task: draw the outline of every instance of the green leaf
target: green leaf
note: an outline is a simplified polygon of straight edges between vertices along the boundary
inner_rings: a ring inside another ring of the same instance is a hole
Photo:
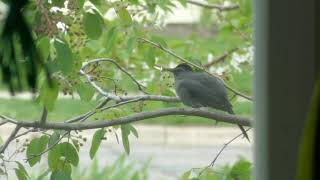
[[[45,63],[47,61],[50,51],[50,39],[46,36],[45,36],[43,37],[39,40],[37,44],[37,48],[38,48],[42,57]]]
[[[90,158],[93,159],[101,143],[106,132],[106,130],[105,129],[102,129],[98,130],[94,133],[92,141],[92,144],[90,150]]]
[[[149,67],[152,67],[150,68],[154,67],[155,63],[155,51],[153,47],[149,47],[146,51],[144,55],[144,58]]]
[[[94,95],[95,91],[91,86],[87,84],[81,83],[82,84],[78,84],[76,87],[76,89],[81,99],[81,100],[86,101],[90,101]]]
[[[84,26],[84,30],[86,34],[87,34],[90,39],[98,39],[101,35],[103,31],[104,24],[103,19],[99,13],[95,10],[93,9],[89,9],[84,15],[83,22]]]
[[[164,39],[162,37],[158,36],[153,36],[151,37],[151,41],[152,41],[156,43],[165,48],[169,47],[168,46]]]
[[[70,162],[72,165],[77,166],[79,162],[79,158],[78,153],[75,147],[71,144],[67,142],[63,142],[55,146],[49,151],[48,156],[48,164],[50,168],[50,169],[55,170],[59,168],[59,163],[61,159],[65,159],[67,161],[65,162]]]
[[[136,138],[138,138],[138,133],[136,129],[130,124],[123,124],[125,125],[121,125],[121,129],[122,141],[124,148],[127,154],[131,153],[130,152],[130,146],[128,137],[129,137],[131,131],[133,133]]]
[[[55,102],[58,96],[59,90],[59,88],[57,84],[53,81],[52,82],[51,86],[46,82],[43,83],[40,89],[39,98],[40,102],[49,110],[47,111],[52,111],[54,107]]]
[[[50,177],[50,180],[72,180],[71,175],[67,172],[60,170],[56,171],[53,171]]]
[[[15,173],[18,179],[19,180],[27,180],[28,179],[27,176],[23,171],[24,170],[19,169],[15,169]]]
[[[60,133],[56,131],[54,131],[54,132],[50,137],[48,143],[48,147],[51,147],[59,141],[60,137]]]
[[[130,129],[128,125],[126,124],[122,125],[121,126],[121,130],[122,140],[123,146],[127,154],[131,153],[130,152],[130,146],[128,137],[130,133]]]
[[[38,155],[43,152],[46,148],[48,143],[48,136],[44,135],[39,138],[35,138],[32,140],[31,141],[27,148],[26,155],[27,158],[29,159],[28,162],[31,167],[35,165],[38,161],[39,163],[41,159],[41,154],[39,157]]]
[[[252,167],[250,162],[242,158],[236,162],[232,167],[230,171],[230,174],[233,179],[250,180],[251,176],[251,167]]]
[[[137,44],[137,38],[136,37],[132,37],[128,39],[127,44],[127,51],[128,55],[132,55],[131,54],[133,50]]]
[[[200,176],[200,180],[218,180],[218,178],[215,174],[213,170],[209,168],[208,168],[202,172]]]
[[[36,180],[42,180],[44,178],[51,172],[50,169],[48,169],[42,173],[38,176]]]
[[[55,6],[61,7],[65,5],[64,4],[65,0],[52,0],[52,4]]]
[[[15,161],[18,166],[19,171],[20,171],[24,174],[25,174],[26,177],[30,177],[29,176],[25,168],[20,162],[16,161]]]
[[[96,5],[100,5],[101,4],[100,0],[89,0],[92,4]]]
[[[187,0],[179,0],[180,4],[185,7],[187,6]]]
[[[103,44],[105,48],[106,52],[109,52],[112,48],[113,47],[117,37],[117,27],[115,26],[111,28],[110,28],[108,32],[105,35],[103,42]]]
[[[3,175],[5,175],[6,174],[4,170],[1,168],[0,169],[0,176]]]
[[[130,132],[132,132],[135,137],[138,138],[139,137],[138,134],[137,130],[134,128],[135,127],[130,124],[127,124],[127,125],[129,128]]]
[[[117,10],[117,13],[123,23],[123,24],[128,25],[130,25],[132,23],[132,19],[130,14],[127,10],[126,8],[121,8]]]
[[[71,50],[68,45],[68,44],[61,40],[57,39],[55,39],[54,44],[55,50],[56,48],[57,55],[56,59],[57,63],[57,65],[60,71],[65,75],[67,75],[71,73],[74,67],[73,58]]]

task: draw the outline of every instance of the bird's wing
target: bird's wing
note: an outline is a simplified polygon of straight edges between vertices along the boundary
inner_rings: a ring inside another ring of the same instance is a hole
[[[207,87],[209,90],[210,88],[212,92],[220,95],[221,96],[227,97],[227,91],[224,84],[222,80],[213,76],[208,75],[207,73],[199,72],[198,73],[194,73],[194,80],[198,81],[203,85]]]
[[[210,107],[221,110],[225,111],[229,111],[230,108],[231,110],[231,106],[227,98],[222,95],[217,93],[211,86],[204,85],[204,84],[196,80],[192,79],[185,79],[178,82],[178,83],[176,88],[178,96],[179,96],[182,102],[186,105],[194,107],[199,107],[203,106],[206,107]]]

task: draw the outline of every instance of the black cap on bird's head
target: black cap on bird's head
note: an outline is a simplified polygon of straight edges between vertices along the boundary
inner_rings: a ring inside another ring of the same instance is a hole
[[[176,66],[176,67],[172,69],[169,68],[163,69],[172,73],[176,76],[182,73],[187,72],[192,72],[193,70],[191,66],[186,63],[183,63]]]

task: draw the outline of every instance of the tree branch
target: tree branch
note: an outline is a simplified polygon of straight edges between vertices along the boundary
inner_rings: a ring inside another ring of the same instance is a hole
[[[14,119],[8,117],[4,115],[0,115],[0,119],[2,119],[2,122],[0,122],[1,125],[6,123],[9,122],[15,124],[18,122]]]
[[[229,56],[233,53],[239,49],[240,48],[236,48],[232,49],[229,51],[225,53],[221,56],[208,63],[203,65],[203,67],[207,68],[211,67],[211,66],[223,61]]]
[[[218,121],[241,125],[244,126],[252,126],[252,120],[246,118],[228,114],[222,114],[213,112],[205,111],[200,109],[186,108],[167,108],[163,109],[154,111],[137,113],[135,114],[110,120],[86,123],[72,123],[74,124],[64,122],[60,123],[47,123],[42,126],[37,122],[20,121],[16,124],[21,127],[30,127],[46,129],[51,129],[74,130],[80,130],[93,129],[107,127],[124,124],[158,117],[173,115],[181,115],[196,116],[210,119]]]
[[[82,70],[84,74],[85,73],[84,71],[85,67],[89,65],[90,64],[92,64],[101,62],[105,61],[103,62],[109,62],[113,63],[116,67],[124,73],[137,85],[139,90],[147,94],[148,94],[148,93],[144,91],[145,86],[138,82],[128,71],[123,68],[114,60],[110,58],[101,58],[97,59],[91,60],[85,63],[82,67],[80,71],[81,72]]]
[[[218,153],[215,157],[210,164],[203,169],[202,169],[198,175],[199,178],[203,172],[209,168],[214,166],[215,163],[218,158],[227,146],[233,142],[235,140],[243,135],[243,133],[241,133],[239,134],[233,138],[223,145],[221,149],[220,149]],[[245,130],[247,133],[251,128],[251,127]]]
[[[225,87],[235,94],[244,98],[251,101],[253,100],[252,97],[251,97],[240,92],[234,89],[228,85],[217,75],[211,73],[204,68],[198,65],[193,63],[182,57],[176,54],[172,51],[169,49],[165,48],[159,44],[156,43],[151,41],[144,38],[139,38],[139,39],[141,42],[150,44],[155,47],[158,48],[163,51],[169,54],[186,63],[203,71],[207,73],[212,76],[216,77],[220,79],[224,82]]]
[[[16,125],[15,129],[14,129],[8,138],[5,142],[0,148],[0,154],[4,153],[5,149],[8,147],[9,143],[13,140],[20,129],[21,127],[20,125]]]
[[[239,5],[235,4],[227,5],[221,5],[213,4],[203,3],[198,1],[188,0],[187,3],[203,7],[203,8],[212,9],[216,9],[220,11],[227,11],[239,9]]]

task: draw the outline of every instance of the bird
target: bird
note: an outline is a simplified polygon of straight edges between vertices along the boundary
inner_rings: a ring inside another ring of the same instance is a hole
[[[212,76],[205,72],[198,72],[194,71],[192,67],[185,63],[183,63],[178,65],[174,68],[166,68],[163,70],[171,72],[174,76],[176,94],[184,105],[194,108],[208,107],[212,108],[226,112],[230,114],[235,114],[232,108],[232,105],[229,100],[227,94],[227,90],[224,83],[220,78]],[[249,142],[250,140],[246,131],[242,125],[238,124],[238,125],[244,136]]]

